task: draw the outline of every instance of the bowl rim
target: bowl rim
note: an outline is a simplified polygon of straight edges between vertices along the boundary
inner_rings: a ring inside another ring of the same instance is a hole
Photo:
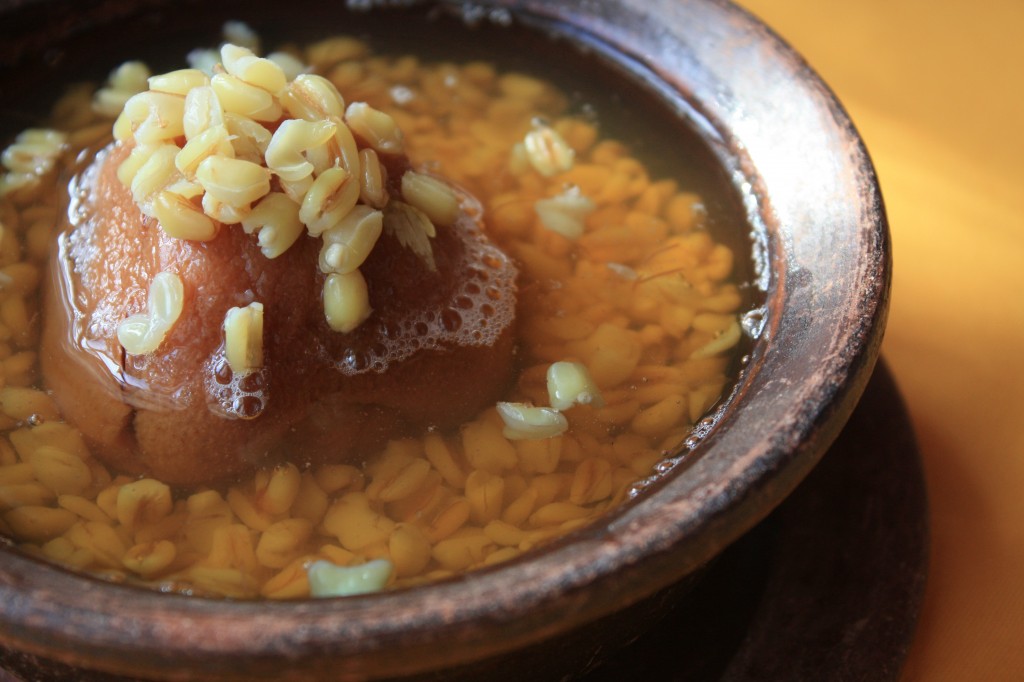
[[[694,107],[709,141],[742,192],[750,221],[764,236],[764,251],[756,253],[767,288],[767,323],[736,390],[685,466],[668,472],[601,526],[588,526],[530,556],[429,586],[361,597],[290,602],[205,600],[104,583],[4,550],[0,554],[0,643],[26,652],[123,674],[161,676],[203,665],[210,675],[262,677],[271,663],[287,661],[296,680],[316,670],[385,677],[420,672],[419,659],[436,668],[492,657],[559,634],[635,602],[696,570],[773,509],[813,467],[840,430],[864,388],[878,354],[887,313],[891,275],[891,247],[880,190],[868,153],[842,106],[801,57],[752,15],[733,5],[713,0],[623,0],[617,3],[529,0],[495,0],[475,4],[508,10],[525,22],[567,30],[569,38],[626,56],[626,67]],[[458,642],[458,651],[440,652],[437,641]]]

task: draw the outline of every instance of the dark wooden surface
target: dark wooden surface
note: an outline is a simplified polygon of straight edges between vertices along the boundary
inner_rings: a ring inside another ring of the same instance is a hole
[[[813,680],[817,682],[880,682],[897,679],[914,631],[926,576],[928,549],[928,516],[925,486],[917,446],[902,399],[887,368],[880,362],[860,403],[835,445],[795,493],[768,519],[727,550],[698,586],[682,598],[650,633],[631,644],[585,678],[589,682],[630,679],[747,682],[762,680]]]

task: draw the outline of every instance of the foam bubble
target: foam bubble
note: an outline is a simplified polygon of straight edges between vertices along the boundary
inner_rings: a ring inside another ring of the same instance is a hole
[[[515,311],[515,280],[517,272],[510,259],[484,236],[475,220],[466,216],[479,215],[479,209],[464,204],[472,200],[464,199],[463,217],[452,229],[458,230],[465,250],[463,271],[456,273],[458,283],[449,299],[439,308],[427,308],[396,322],[376,323],[378,342],[358,351],[352,349],[334,364],[339,371],[349,374],[371,371],[383,372],[392,364],[402,362],[420,350],[439,349],[449,347],[487,347],[496,343],[505,329],[513,322]],[[365,324],[376,324],[372,319]]]
[[[255,419],[265,410],[269,400],[268,377],[265,369],[259,369],[241,373],[234,373],[228,365],[222,344],[204,365],[204,380],[208,407],[214,413],[230,419]]]

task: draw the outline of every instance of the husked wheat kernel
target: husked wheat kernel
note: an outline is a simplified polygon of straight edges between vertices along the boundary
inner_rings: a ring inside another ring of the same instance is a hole
[[[53,492],[40,483],[33,481],[0,485],[0,510],[14,509],[24,506],[34,505],[41,506],[51,502],[54,496]]]
[[[234,150],[227,127],[221,123],[209,127],[192,137],[177,154],[174,161],[176,167],[186,178],[194,179],[200,164],[210,156],[234,157]]]
[[[309,67],[297,57],[287,52],[278,51],[267,54],[266,58],[279,66],[288,81],[292,81],[304,73]]]
[[[254,52],[259,52],[261,44],[259,35],[246,22],[235,20],[229,20],[224,23],[222,27],[222,34],[225,41],[235,45],[244,47]]]
[[[29,460],[36,479],[42,484],[57,494],[79,494],[86,490],[92,483],[92,473],[85,461],[76,455],[51,446],[41,446],[32,453]]]
[[[295,599],[307,596],[310,592],[310,588],[305,564],[308,560],[300,559],[290,564],[264,583],[260,590],[262,596],[272,599]]]
[[[153,351],[160,346],[165,336],[180,316],[184,303],[184,293],[182,281],[177,275],[167,272],[161,272],[156,275],[150,285],[146,313],[134,315],[123,321],[117,328],[118,341],[127,352],[133,354],[145,354]]]
[[[313,164],[307,161],[303,153],[326,144],[335,134],[337,124],[327,120],[309,121],[298,119],[291,119],[283,122],[273,134],[265,153],[268,168],[281,178],[290,181],[299,181],[312,174],[314,169]]]
[[[97,504],[83,497],[72,495],[60,495],[57,500],[60,507],[74,513],[84,520],[89,521],[93,521],[105,524],[111,524],[111,517],[106,514]]]
[[[383,207],[387,202],[389,197],[386,187],[386,171],[380,162],[379,157],[374,150],[368,148],[359,151],[360,183],[360,199],[363,203],[378,209]]]
[[[140,144],[157,144],[170,141],[185,133],[182,122],[185,109],[185,98],[167,93],[147,91],[134,95],[125,103],[124,114],[131,123],[134,137]]]
[[[690,355],[690,359],[700,359],[714,356],[722,353],[734,347],[739,341],[741,337],[741,330],[738,321],[733,317],[726,328],[718,332],[712,340],[695,350]]]
[[[26,483],[33,481],[35,477],[35,473],[29,462],[16,462],[11,461],[0,466],[0,485],[8,485]]]
[[[196,178],[206,192],[218,200],[234,207],[247,206],[269,193],[271,174],[269,170],[249,161],[222,156],[211,156],[204,159],[199,165],[196,171]]]
[[[363,489],[364,479],[363,474],[355,467],[348,465],[326,465],[316,470],[314,474],[317,483],[326,494],[332,495],[342,490],[358,491]]]
[[[225,112],[233,113],[261,122],[273,122],[280,118],[283,110],[279,102],[267,91],[257,86],[246,82],[228,73],[215,73],[211,80],[211,86]]]
[[[208,85],[210,81],[209,77],[201,71],[196,69],[182,69],[154,76],[148,78],[148,88],[152,91],[166,93],[185,97],[193,89]]]
[[[167,539],[134,545],[123,555],[122,562],[125,568],[145,577],[153,577],[168,568],[176,557],[177,550],[175,544]]]
[[[416,525],[405,523],[398,523],[389,538],[388,544],[389,553],[398,577],[411,577],[422,573],[429,563],[431,558],[431,543],[426,534]]]
[[[515,468],[517,461],[514,444],[503,436],[501,420],[485,418],[464,425],[461,430],[461,442],[467,463],[473,468],[494,473],[499,473]]]
[[[239,206],[235,206],[216,198],[213,194],[204,192],[202,195],[201,205],[205,214],[211,218],[223,224],[229,224],[240,223],[248,214],[251,210],[251,207],[246,205]]]
[[[52,539],[63,533],[75,523],[78,517],[66,510],[29,504],[23,506],[19,506],[3,513],[0,517],[17,537],[33,542],[40,542]]]
[[[335,331],[347,333],[359,326],[371,313],[366,282],[359,270],[355,270],[346,274],[333,273],[328,275],[324,283],[323,298],[325,316],[329,326]]]
[[[9,146],[0,153],[0,162],[9,171],[39,176],[52,170],[56,158],[60,153],[66,141],[66,137],[63,133],[42,129],[30,129],[20,134],[16,139],[15,143]]]
[[[92,110],[99,115],[111,118],[116,117],[124,107],[127,100],[133,95],[145,90],[150,72],[148,68],[144,63],[137,61],[130,61],[122,64],[111,73],[108,79],[107,86],[100,89],[96,92],[92,100]]]
[[[305,519],[314,524],[320,523],[328,507],[329,499],[327,495],[317,482],[311,471],[304,471],[302,475],[299,489],[291,510],[295,517]]]
[[[524,144],[527,158],[535,170],[545,177],[549,177],[572,168],[575,158],[575,152],[557,131],[547,126],[541,126],[525,135]]]
[[[534,206],[536,212],[543,226],[571,240],[578,239],[583,233],[585,229],[585,217],[595,210],[596,204],[581,192],[578,186],[572,186],[561,193],[551,198],[538,200]]]
[[[307,227],[311,235],[318,236],[326,230],[340,222],[355,206],[359,197],[359,181],[348,171],[338,166],[325,171],[316,178],[303,199],[298,216]]]
[[[364,139],[377,153],[399,154],[404,151],[404,137],[391,116],[362,102],[353,102],[347,106],[345,113],[345,120],[353,131]]]
[[[186,138],[190,140],[204,132],[210,128],[225,124],[226,118],[224,109],[216,92],[212,86],[206,85],[191,89],[185,97],[182,115],[182,128]]]
[[[478,525],[483,526],[499,517],[503,506],[505,483],[502,476],[491,474],[483,470],[475,470],[467,476],[465,486],[465,494],[470,506],[471,519]]]
[[[260,88],[272,94],[277,94],[286,87],[287,80],[283,71],[279,65],[268,59],[256,56],[249,48],[228,43],[221,47],[221,61],[228,73],[246,83]]]
[[[473,566],[480,565],[486,558],[488,554],[496,548],[495,544],[481,529],[467,528],[459,531],[451,537],[437,543],[433,549],[433,556],[441,565],[450,570],[465,570]]]
[[[130,187],[134,200],[142,212],[148,216],[154,217],[152,207],[153,201],[157,194],[173,182],[178,174],[174,165],[174,160],[178,152],[178,148],[170,144],[161,144],[148,153],[144,161],[130,179]]]
[[[281,96],[282,102],[289,115],[293,117],[313,121],[334,118],[340,118],[344,116],[345,102],[338,90],[328,79],[316,74],[301,74],[296,77]]]
[[[367,489],[367,494],[373,498],[382,502],[392,502],[405,499],[415,493],[426,481],[430,472],[430,464],[424,459],[411,459],[391,476],[387,478],[375,477],[374,481]]]
[[[443,438],[435,434],[428,434],[424,439],[424,448],[427,459],[445,480],[447,484],[457,489],[464,488],[466,475],[461,466],[457,463],[451,450]]]
[[[216,236],[219,226],[198,207],[187,198],[172,191],[165,190],[158,193],[153,203],[152,211],[165,233],[172,237],[197,241],[209,241]]]
[[[255,549],[256,558],[260,564],[267,567],[280,569],[285,567],[301,553],[313,529],[312,523],[305,519],[297,518],[291,518],[273,524],[262,533]]]
[[[255,503],[257,507],[271,515],[279,515],[287,513],[296,499],[301,485],[301,475],[296,466],[290,463],[286,463],[275,467],[269,471],[261,471],[256,474],[254,481]]]
[[[319,265],[322,272],[327,273],[348,274],[360,267],[372,251],[383,230],[383,212],[364,205],[357,205],[337,223],[322,233],[323,246],[320,253]]]
[[[173,505],[170,488],[165,484],[153,479],[143,479],[123,485],[118,491],[116,500],[117,518],[124,527],[130,529],[142,524],[152,523],[161,519],[171,512]]]
[[[277,258],[290,248],[301,236],[305,228],[299,216],[299,205],[286,195],[278,192],[270,192],[242,219],[241,224],[247,233],[256,233],[262,254],[269,259]]]
[[[272,134],[260,124],[246,117],[227,112],[224,116],[224,123],[231,137],[235,157],[258,164],[262,162],[267,149],[272,138]]]
[[[350,551],[357,552],[377,543],[386,542],[395,527],[395,523],[384,515],[372,509],[369,498],[363,493],[354,492],[345,494],[329,508],[323,522],[324,529],[329,533],[336,536],[341,546]]]
[[[547,371],[547,387],[550,404],[554,409],[565,410],[577,403],[585,405],[603,406],[604,402],[599,390],[590,375],[585,365],[578,363],[561,361],[551,364]]]
[[[225,344],[225,356],[233,373],[240,374],[263,367],[263,305],[257,301],[242,308],[234,307],[227,311],[224,322]]]
[[[449,185],[442,181],[429,175],[412,171],[408,171],[402,175],[401,184],[402,195],[408,203],[422,211],[434,225],[451,225],[455,220],[459,211],[458,200],[454,192]]]
[[[522,403],[499,402],[497,408],[505,424],[503,435],[512,440],[548,438],[562,434],[568,427],[568,423],[565,417],[556,410],[544,407],[536,407]]]
[[[254,534],[252,530],[241,524],[229,524],[218,528],[213,534],[213,541],[206,561],[213,567],[234,569],[245,571],[255,571],[258,565],[253,538]]]

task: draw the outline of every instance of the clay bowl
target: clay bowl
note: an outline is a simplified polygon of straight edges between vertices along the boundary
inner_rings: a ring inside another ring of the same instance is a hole
[[[754,278],[764,287],[765,323],[733,394],[681,453],[680,461],[613,515],[520,560],[435,585],[364,597],[283,603],[216,601],[168,595],[104,583],[39,563],[8,547],[0,547],[0,661],[8,668],[50,678],[123,676],[159,679],[290,680],[428,677],[436,674],[537,679],[583,670],[588,662],[639,632],[666,599],[699,579],[699,570],[779,504],[817,463],[851,413],[877,358],[890,294],[890,245],[882,201],[869,157],[841,106],[800,57],[755,19],[736,7],[709,0],[622,0],[602,2],[501,0],[474,3],[492,18],[558,34],[637,84],[699,137],[728,178],[753,236]],[[169,2],[0,1],[0,91],[9,116],[15,92],[33,92],[21,64],[68,61],[64,47],[89,36],[134,35],[121,25],[145,29],[131,44],[151,43],[184,16],[248,19],[260,4]],[[398,11],[374,8],[359,21]],[[120,60],[102,61],[102,73]]]

